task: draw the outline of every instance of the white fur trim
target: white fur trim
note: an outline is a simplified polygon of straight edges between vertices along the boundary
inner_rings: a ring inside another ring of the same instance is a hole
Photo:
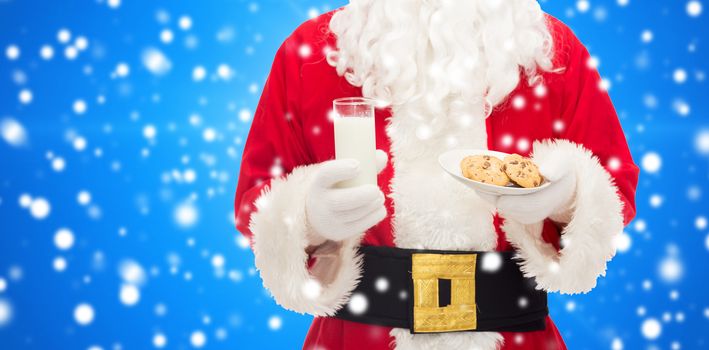
[[[395,245],[404,248],[480,251],[493,251],[497,245],[497,237],[493,221],[494,208],[443,171],[438,165],[437,158],[442,152],[458,148],[487,149],[487,136],[483,103],[469,102],[458,107],[460,113],[466,112],[469,118],[461,123],[443,118],[442,122],[432,127],[416,119],[415,114],[418,108],[415,104],[395,107],[387,129],[391,144],[390,150],[394,174],[390,184],[390,196],[394,202],[394,215],[392,219],[392,227]],[[437,349],[466,350],[470,349],[491,350],[498,349],[498,343],[492,339],[502,339],[500,333],[488,332],[470,333],[410,334],[409,330],[393,329],[390,334],[395,338],[396,349]]]
[[[269,290],[278,304],[292,311],[319,316],[332,316],[347,302],[361,275],[361,258],[357,253],[361,235],[341,242],[339,249],[333,256],[340,261],[331,265],[339,270],[327,272],[334,279],[329,283],[322,283],[312,276],[307,266],[309,256],[306,251],[311,243],[312,234],[307,223],[305,211],[305,201],[306,191],[312,181],[313,175],[319,165],[311,165],[296,168],[285,178],[273,179],[269,188],[264,189],[256,203],[257,211],[251,215],[250,227],[254,238],[255,265],[259,270],[265,288]]]
[[[526,276],[535,278],[539,288],[551,292],[560,292],[565,294],[586,293],[595,287],[599,276],[604,276],[607,262],[615,255],[614,237],[624,229],[622,212],[623,206],[611,176],[601,165],[593,153],[582,146],[565,140],[552,141],[534,143],[534,159],[542,163],[547,156],[571,162],[573,176],[577,176],[575,199],[570,211],[570,220],[562,232],[562,250],[558,252],[541,238],[542,224],[525,225],[506,219],[503,228],[510,243],[517,249],[522,271]]]
[[[436,349],[459,350],[496,350],[501,348],[504,339],[501,334],[490,332],[465,332],[430,334],[411,334],[408,329],[398,329],[394,328],[390,333],[396,340],[396,350],[423,350]]]
[[[387,128],[387,133],[391,141],[390,151],[394,173],[390,185],[390,196],[394,202],[394,215],[392,219],[395,246],[406,248],[453,250],[467,250],[490,251],[496,249],[497,237],[493,223],[494,208],[471,191],[455,180],[438,165],[438,156],[446,151],[459,148],[480,149],[487,149],[487,135],[482,103],[470,103],[460,108],[469,111],[469,121],[463,125],[450,121],[429,130],[426,124],[419,121],[414,117],[416,106],[401,106],[393,109],[393,115]],[[425,138],[421,137],[422,127],[425,131]]]

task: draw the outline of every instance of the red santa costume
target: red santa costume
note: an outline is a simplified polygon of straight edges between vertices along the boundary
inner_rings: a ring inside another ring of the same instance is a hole
[[[252,240],[256,264],[265,286],[283,308],[315,316],[303,348],[313,349],[566,349],[561,336],[548,316],[545,330],[530,332],[462,332],[413,335],[408,329],[374,326],[330,317],[346,304],[360,277],[361,261],[357,251],[360,245],[462,251],[516,251],[523,275],[534,278],[542,290],[571,294],[590,292],[615,253],[613,239],[635,215],[634,194],[639,171],[632,161],[618,117],[584,46],[564,24],[543,12],[534,0],[485,1],[354,0],[343,9],[322,15],[301,25],[279,48],[259,103],[245,147],[235,202],[236,228]],[[377,178],[389,214],[374,227],[332,246],[315,244],[304,206],[306,191],[321,163],[334,158],[334,136],[331,112],[333,99],[363,95],[387,103],[376,111],[376,147],[388,153],[390,162]],[[533,156],[534,161],[564,163],[576,179],[572,199],[565,210],[539,222],[523,223],[496,211],[495,207],[442,172],[437,163],[438,154],[453,149],[487,149]]]

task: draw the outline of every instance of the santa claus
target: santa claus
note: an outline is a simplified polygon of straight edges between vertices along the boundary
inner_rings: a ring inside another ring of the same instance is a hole
[[[562,22],[544,13],[535,0],[353,0],[345,7],[307,21],[292,33],[278,50],[246,141],[235,202],[236,228],[250,238],[263,284],[283,308],[316,316],[305,341],[304,349],[565,349],[565,345],[547,310],[546,292],[585,293],[593,289],[615,253],[614,238],[634,216],[634,195],[638,175],[613,105],[585,47]],[[450,149],[486,149],[531,156],[551,185],[536,193],[520,196],[483,196],[455,181],[438,166],[437,157]],[[341,189],[334,184],[358,176],[358,162],[346,159],[334,160],[332,100],[356,96],[382,101],[376,112],[376,141],[381,165],[377,184]],[[416,272],[431,268],[434,283],[418,283]],[[462,266],[470,276],[452,273]],[[421,306],[423,298],[436,305]]]

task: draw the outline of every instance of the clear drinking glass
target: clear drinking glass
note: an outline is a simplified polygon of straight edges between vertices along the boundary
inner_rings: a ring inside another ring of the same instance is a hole
[[[376,153],[375,120],[375,100],[360,97],[339,98],[333,101],[334,109],[334,122],[335,150],[337,159],[357,159],[360,164],[360,173],[356,178],[338,183],[338,187],[352,187],[365,184],[377,184]]]

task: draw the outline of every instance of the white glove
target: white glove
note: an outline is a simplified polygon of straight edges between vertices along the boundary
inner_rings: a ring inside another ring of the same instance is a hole
[[[359,174],[359,164],[357,160],[351,159],[343,159],[339,160],[332,160],[322,163],[306,196],[306,215],[309,225],[316,232],[316,237],[310,237],[311,245],[323,244],[326,240],[341,241],[364,232],[384,219],[387,213],[384,203],[385,197],[377,185],[365,185],[349,188],[334,188],[335,183],[354,178]],[[388,158],[385,152],[377,149],[377,167],[380,172],[386,165]]]
[[[496,207],[499,213],[505,218],[525,224],[531,224],[540,222],[547,218],[563,223],[569,223],[576,187],[576,175],[571,170],[569,160],[548,157],[541,163],[537,163],[541,173],[551,184],[546,188],[534,193],[523,195],[494,195],[479,193],[479,196]]]

